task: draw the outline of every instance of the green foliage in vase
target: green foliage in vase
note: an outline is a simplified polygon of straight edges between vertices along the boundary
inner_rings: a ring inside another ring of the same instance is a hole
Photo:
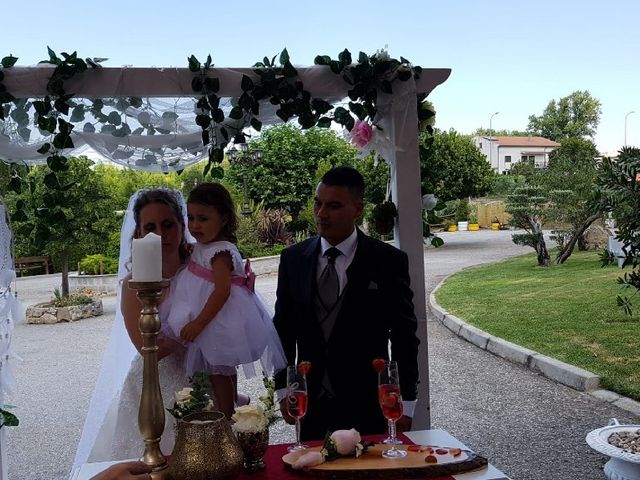
[[[263,374],[262,382],[265,389],[265,394],[259,397],[260,402],[263,404],[264,414],[268,421],[267,425],[270,426],[283,418],[277,413],[277,408],[275,398],[275,379]]]
[[[210,394],[211,390],[211,386],[208,374],[203,371],[199,371],[189,378],[190,386],[176,393],[176,400],[172,408],[166,409],[175,419],[180,419],[190,414],[209,410],[213,407]]]

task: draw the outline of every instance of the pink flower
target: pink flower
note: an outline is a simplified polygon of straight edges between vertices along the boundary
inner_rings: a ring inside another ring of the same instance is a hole
[[[361,437],[358,431],[354,429],[348,430],[336,430],[330,437],[335,444],[337,452],[341,455],[350,455],[356,452],[356,445],[361,442]]]
[[[355,123],[355,124],[350,133],[352,143],[353,143],[360,148],[364,148],[370,141],[372,137],[373,133],[372,126],[365,122],[358,120]]]
[[[312,451],[306,453],[302,455],[292,464],[292,468],[295,469],[310,468],[324,463],[325,458],[321,451]]]

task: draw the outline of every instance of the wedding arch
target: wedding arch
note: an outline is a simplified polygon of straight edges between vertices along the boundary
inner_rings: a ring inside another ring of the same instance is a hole
[[[403,58],[393,59],[383,49],[370,56],[361,52],[355,61],[346,49],[335,59],[319,54],[311,67],[294,67],[286,50],[271,59],[266,57],[251,68],[215,68],[210,57],[202,63],[192,56],[188,60],[188,68],[101,67],[102,59],[80,58],[75,54],[57,54],[49,49],[49,62],[33,67],[15,66],[17,58],[11,56],[3,58],[0,70],[0,159],[9,163],[31,165],[47,163],[52,172],[51,182],[55,182],[55,172],[65,168],[66,155],[77,155],[90,148],[103,158],[134,169],[162,172],[181,170],[192,163],[207,160],[207,171],[222,162],[225,148],[268,125],[284,121],[296,121],[301,127],[341,125],[349,131],[359,123],[369,126],[372,136],[368,148],[373,148],[391,166],[391,193],[398,212],[394,229],[395,245],[409,254],[409,266],[420,340],[420,393],[413,426],[417,429],[430,428],[429,375],[423,252],[420,169],[418,146],[419,122],[432,115],[421,103],[431,91],[450,76],[450,68],[421,69]]]

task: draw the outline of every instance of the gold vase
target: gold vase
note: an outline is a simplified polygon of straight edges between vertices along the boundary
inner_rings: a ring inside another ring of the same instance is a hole
[[[266,429],[256,432],[237,432],[236,434],[240,444],[244,453],[244,461],[243,466],[246,471],[256,471],[265,468],[263,458],[266,452],[269,442],[269,431],[267,427]]]
[[[176,423],[176,442],[169,465],[169,472],[174,480],[229,480],[237,478],[240,474],[243,461],[243,452],[224,415],[220,412],[203,412],[187,415]]]

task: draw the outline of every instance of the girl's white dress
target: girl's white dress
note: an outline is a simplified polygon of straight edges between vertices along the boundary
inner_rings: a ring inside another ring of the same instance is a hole
[[[269,376],[287,365],[279,338],[272,321],[272,317],[264,303],[253,290],[254,277],[248,264],[243,265],[242,257],[234,244],[226,241],[220,241],[206,244],[197,243],[194,248],[187,267],[176,276],[172,285],[175,290],[172,307],[167,318],[167,323],[176,339],[179,339],[182,328],[199,314],[215,288],[211,267],[211,260],[220,252],[228,252],[231,256],[233,264],[232,281],[229,297],[221,309],[194,341],[186,343],[185,367],[189,375],[199,370],[204,370],[211,374],[232,375],[236,374],[236,367],[242,365],[245,376],[249,377],[257,375],[253,362],[260,360],[263,371]]]

